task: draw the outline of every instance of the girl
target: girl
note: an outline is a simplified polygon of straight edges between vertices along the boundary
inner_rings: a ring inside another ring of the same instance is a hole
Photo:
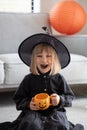
[[[19,48],[18,52],[21,59],[26,65],[30,66],[30,69],[31,73],[25,76],[14,96],[14,100],[16,104],[17,110],[21,110],[22,111],[18,118],[12,123],[10,124],[11,128],[13,128],[17,130],[64,130],[84,130],[83,126],[79,124],[78,125],[74,125],[68,121],[67,117],[66,116],[66,112],[65,107],[69,107],[72,105],[72,101],[74,97],[74,95],[72,91],[66,82],[63,76],[59,74],[60,70],[68,65],[70,61],[70,55],[66,47],[58,40],[52,36],[51,36],[47,34],[36,34],[30,37],[29,37],[23,41],[19,47]],[[40,108],[39,108],[34,100],[34,96],[40,93],[47,93],[50,97],[51,102],[51,106],[50,107],[44,110],[40,110]]]

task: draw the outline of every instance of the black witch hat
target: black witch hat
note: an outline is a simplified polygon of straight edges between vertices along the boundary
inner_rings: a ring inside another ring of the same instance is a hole
[[[70,54],[68,50],[64,44],[53,36],[52,35],[41,33],[37,33],[39,34],[35,34],[25,39],[20,45],[18,51],[18,53],[21,59],[26,65],[30,66],[31,61],[31,57],[32,51],[36,45],[40,44],[41,43],[47,44],[54,48],[56,52],[58,55],[60,61],[61,67],[62,68],[66,67],[69,63],[70,61]]]

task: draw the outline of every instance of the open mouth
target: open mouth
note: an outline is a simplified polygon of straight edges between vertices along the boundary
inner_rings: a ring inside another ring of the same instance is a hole
[[[46,108],[46,104],[45,106],[39,106],[40,109],[42,109]]]
[[[48,64],[42,64],[40,65],[42,69],[46,69],[48,66]]]

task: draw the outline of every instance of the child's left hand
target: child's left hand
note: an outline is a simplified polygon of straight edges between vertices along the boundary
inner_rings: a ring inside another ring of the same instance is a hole
[[[51,104],[54,106],[57,106],[60,102],[60,96],[58,94],[54,93],[50,95],[51,100]]]

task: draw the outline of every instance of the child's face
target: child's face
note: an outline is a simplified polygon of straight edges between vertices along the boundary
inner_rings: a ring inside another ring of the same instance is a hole
[[[36,54],[36,61],[35,59],[36,63],[36,67],[40,70],[39,71],[44,74],[45,73],[51,70],[52,62],[52,54],[47,52],[44,50],[40,53]]]

